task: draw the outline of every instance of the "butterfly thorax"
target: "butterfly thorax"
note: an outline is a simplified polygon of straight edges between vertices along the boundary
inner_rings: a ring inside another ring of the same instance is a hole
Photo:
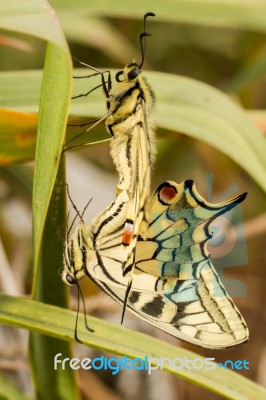
[[[150,86],[147,82],[145,78],[141,76],[141,72],[138,65],[133,60],[133,62],[125,66],[124,70],[117,73],[116,77],[117,83],[115,83],[109,92],[109,97],[107,100],[107,105],[108,111],[112,113],[110,120],[116,121],[135,113],[136,109],[142,100],[145,103],[146,111],[149,115],[154,105],[154,94]],[[106,123],[107,127],[108,123]]]
[[[117,74],[117,83],[115,83],[109,93],[109,97],[107,100],[107,106],[108,110],[111,114],[106,121],[106,127],[110,133],[116,140],[111,143],[111,154],[117,167],[119,167],[117,160],[119,158],[120,146],[125,145],[128,141],[133,139],[141,129],[148,143],[149,161],[153,161],[153,156],[155,151],[153,143],[153,126],[151,118],[151,114],[155,101],[154,93],[144,77],[142,77],[138,65],[133,61]]]

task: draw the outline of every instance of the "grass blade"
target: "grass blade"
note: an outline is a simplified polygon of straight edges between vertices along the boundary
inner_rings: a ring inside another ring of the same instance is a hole
[[[122,355],[126,355],[133,358],[138,357],[142,358],[146,355],[151,358],[154,357],[160,358],[161,356],[172,359],[186,357],[189,359],[196,357],[202,359],[199,355],[187,350],[167,343],[138,332],[132,331],[123,327],[115,325],[93,317],[88,317],[88,324],[96,331],[92,334],[88,333],[82,323],[79,325],[79,336],[86,345],[103,350]],[[26,299],[0,294],[0,301],[2,305],[0,312],[0,323],[33,330],[65,340],[74,340],[73,335],[73,330],[76,314],[68,310]],[[252,399],[253,400],[264,400],[266,395],[266,390],[248,379],[232,371],[219,368],[218,366],[212,370],[203,369],[199,370],[191,370],[184,368],[178,370],[165,364],[165,369],[197,385],[201,386],[222,396],[229,399],[240,400]],[[66,356],[63,353],[62,358]]]

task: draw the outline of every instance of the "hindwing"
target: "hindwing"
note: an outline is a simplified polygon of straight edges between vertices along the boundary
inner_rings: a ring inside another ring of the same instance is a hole
[[[203,347],[214,348],[225,348],[245,342],[248,338],[248,330],[245,322],[239,311],[223,286],[211,262],[207,249],[207,241],[213,236],[209,225],[214,219],[233,208],[245,198],[245,194],[223,203],[215,204],[208,203],[198,194],[192,181],[186,181],[180,185],[173,182],[164,182],[156,191],[150,200],[150,222],[145,238],[139,236],[135,247],[130,253],[130,257],[125,256],[124,250],[119,241],[121,231],[119,228],[111,234],[104,237],[101,244],[96,245],[94,263],[87,259],[87,274],[105,291],[119,303],[123,304],[129,278],[126,272],[129,265],[134,263],[134,272],[132,284],[126,307],[143,319],[162,330],[181,339]]]

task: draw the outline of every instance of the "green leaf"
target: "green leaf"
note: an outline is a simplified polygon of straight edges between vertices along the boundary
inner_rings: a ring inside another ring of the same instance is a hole
[[[163,357],[173,359],[186,357],[190,360],[196,357],[202,359],[199,355],[185,349],[177,347],[144,334],[139,333],[89,316],[88,320],[89,326],[96,331],[88,334],[82,322],[78,329],[80,339],[87,345],[92,347],[133,358],[137,357],[144,358],[146,354],[150,358],[156,357],[157,358]],[[0,312],[0,322],[9,325],[32,330],[66,340],[73,340],[73,330],[75,323],[76,313],[68,310],[22,298],[0,294],[0,301],[2,306]],[[266,390],[244,377],[232,371],[222,369],[217,366],[212,370],[203,369],[199,370],[191,370],[184,368],[180,369],[176,369],[165,363],[165,369],[187,380],[230,399],[239,400],[249,399],[256,400],[264,400],[266,395]],[[66,357],[63,353],[62,358]]]
[[[66,213],[65,182],[65,159],[63,156],[60,163],[56,181],[50,203],[43,236],[42,240],[40,268],[36,272],[36,286],[34,299],[50,304],[55,304],[59,306],[64,307],[68,304],[66,294],[66,288],[57,276],[57,270],[63,266],[64,240],[66,229],[65,217]],[[73,380],[73,371],[69,369],[67,370],[57,370],[56,372],[52,369],[54,354],[60,352],[67,355],[67,357],[72,357],[72,353],[69,349],[69,344],[60,340],[34,332],[31,332],[30,338],[31,358],[31,363],[33,367],[34,378],[38,395],[43,399],[53,399],[71,400],[80,398]],[[45,370],[46,374],[39,374],[40,370]],[[49,382],[49,390],[47,393],[47,382]]]
[[[12,110],[1,109],[0,112],[0,141],[1,145],[0,150],[0,166],[27,161],[32,159],[35,151],[37,122],[37,115],[26,113],[17,112]]]
[[[54,44],[48,43],[43,77],[36,150],[33,193],[33,227],[34,249],[34,278],[32,292],[34,298],[46,302],[61,305],[66,305],[66,297],[63,289],[54,278],[56,269],[62,265],[63,245],[65,227],[64,223],[65,215],[65,204],[60,200],[64,198],[60,192],[65,191],[64,182],[64,171],[61,171],[58,184],[55,188],[53,199],[50,206],[46,227],[45,222],[52,193],[58,169],[65,132],[71,86],[71,72],[69,56]],[[31,356],[37,393],[43,399],[75,399],[79,398],[73,378],[73,371],[51,371],[51,365],[54,351],[64,351],[67,355],[69,351],[68,346],[60,341],[37,334],[32,334],[30,340]],[[48,264],[50,268],[44,268],[44,264],[41,260],[40,255]],[[44,367],[46,374],[39,374]],[[47,392],[48,382],[50,390]]]
[[[175,75],[151,72],[144,72],[155,91],[157,102],[157,108],[155,116],[159,127],[170,129],[177,132],[181,132],[211,145],[231,158],[247,172],[266,193],[266,161],[264,155],[266,151],[266,142],[260,131],[254,125],[243,109],[236,105],[229,97],[213,87],[195,80]],[[71,116],[94,117],[101,117],[106,113],[104,96],[100,88],[97,92],[92,92],[88,98],[71,101]],[[16,77],[15,73],[5,73],[0,76],[0,84],[3,84],[4,90],[9,84],[14,86],[15,92],[16,82],[23,80],[24,88],[28,94],[28,101],[23,110],[32,111],[36,108],[35,104],[37,83],[37,74],[33,75],[35,80],[31,83],[28,73],[21,73]],[[99,79],[90,78],[88,81],[83,79],[75,80],[74,94],[84,93],[99,83]],[[15,94],[13,91],[13,106],[21,110],[19,88]],[[78,142],[94,142],[98,139],[93,136],[93,131],[83,137],[79,138]],[[0,96],[0,107],[3,102],[6,107],[10,107],[12,103],[7,91],[5,98]],[[85,75],[84,69],[76,69],[74,73],[77,76]],[[103,127],[104,133],[100,140],[109,138]],[[29,82],[27,90],[25,84]]]
[[[39,257],[42,236],[49,203],[55,181],[63,144],[66,124],[71,86],[71,78],[70,61],[60,49],[52,44],[48,44],[45,69],[43,78],[42,93],[40,105],[39,121],[36,148],[36,158],[33,193],[33,226],[34,248],[34,265],[37,266]]]
[[[238,91],[240,90],[261,78],[265,75],[266,67],[266,46],[263,47],[253,55],[251,60],[249,61],[247,65],[242,66],[242,68],[230,79],[228,83],[222,87],[227,91]]]
[[[32,35],[48,41],[44,75],[42,83],[42,92],[40,106],[38,134],[33,196],[33,206],[34,262],[36,266],[40,250],[40,244],[46,216],[55,180],[63,143],[71,89],[71,60],[66,41],[55,12],[45,0],[30,0],[23,4],[20,0],[13,0],[7,3],[3,1],[0,5],[0,28]],[[37,110],[40,93],[40,72],[37,79],[29,75],[30,80],[38,85],[34,89],[34,96],[35,112]],[[4,85],[3,101],[0,106],[1,108],[5,107],[5,94],[9,92],[13,111],[16,103],[12,90],[12,85],[8,88]],[[23,86],[23,82],[19,82],[22,96],[20,100],[23,108],[27,102],[27,89]],[[5,142],[3,135],[7,128],[2,125],[0,137]],[[21,161],[26,158],[25,153],[21,156]]]
[[[104,54],[123,65],[128,63],[128,60],[132,60],[138,52],[128,38],[127,40],[124,35],[112,24],[106,21],[94,18],[77,17],[74,24],[72,14],[68,14],[61,19],[64,31],[69,39],[80,44],[87,45],[97,48]],[[85,31],[87,35],[83,35]]]
[[[240,107],[233,103],[230,98],[218,90],[206,84],[186,78],[164,74],[151,74],[151,83],[158,98],[158,124],[165,128],[188,134],[196,139],[201,140],[211,145],[228,156],[244,169],[266,193],[266,141],[262,134],[255,126],[245,112]]]
[[[46,0],[28,0],[25,2],[21,2],[21,0],[13,0],[6,2],[0,2],[0,28],[18,32],[35,36],[49,42],[52,42],[62,49],[67,50],[67,44],[58,20],[54,11]]]
[[[243,109],[238,106],[226,95],[220,91],[208,85],[192,79],[168,74],[150,72],[145,74],[155,93],[157,101],[156,114],[155,114],[157,125],[163,128],[186,134],[196,139],[204,141],[230,157],[248,173],[266,193],[266,141],[262,134],[254,125]],[[93,93],[84,100],[72,102],[71,109],[72,115],[89,116],[104,116],[103,94],[99,91]],[[83,93],[96,85],[96,81],[90,78],[87,84],[81,79],[75,82],[74,93]],[[84,70],[76,70],[75,75],[84,75]]]
[[[28,71],[20,71],[4,72],[0,72],[0,82],[1,86],[0,97],[0,107],[1,111],[11,110],[15,111],[37,113],[39,110],[39,105],[41,88],[42,78],[42,70],[30,70]],[[1,130],[3,130],[2,124],[3,123],[1,118]]]
[[[266,5],[265,1],[257,0],[195,0],[180,0],[176,1],[168,0],[163,1],[157,0],[134,0],[134,2],[126,2],[123,0],[116,0],[114,3],[107,0],[77,0],[74,2],[71,0],[50,0],[50,2],[60,14],[60,10],[64,13],[68,12],[74,15],[99,15],[120,17],[137,18],[143,19],[143,15],[148,11],[153,11],[158,19],[168,21],[189,23],[216,26],[246,29],[264,32],[266,31]]]
[[[53,243],[58,245],[56,251],[47,253],[48,241],[51,241],[51,226],[53,226],[53,235],[56,231],[53,225],[57,220],[57,225],[63,229],[64,225],[64,214],[65,210],[63,196],[55,192],[55,199],[50,208],[50,215],[46,225],[44,242],[42,240],[48,208],[57,174],[65,132],[71,88],[71,60],[65,38],[54,11],[45,0],[31,0],[24,2],[14,0],[7,3],[0,3],[0,28],[19,32],[35,36],[48,41],[40,96],[40,73],[38,76],[34,100],[36,112],[40,97],[40,106],[36,147],[33,192],[33,234],[34,256],[33,296],[39,300],[55,303],[66,307],[66,297],[61,286],[51,293],[48,279],[55,270],[43,270],[40,262],[41,248],[44,255],[52,260],[49,266],[54,267],[56,262],[62,265],[63,244],[64,235],[55,238]],[[47,338],[36,334],[31,337],[31,353],[36,389],[38,398],[46,399],[79,399],[73,376],[73,371],[63,372],[51,371],[50,364],[52,354],[55,349],[60,349],[71,355],[68,345],[52,338]],[[18,153],[21,153],[20,161],[27,159],[32,147],[25,145],[25,135],[21,126],[25,125],[25,116],[19,129],[13,124],[13,132],[6,141],[7,127],[2,125],[0,137],[5,145],[4,152],[5,160],[9,155],[18,162]],[[27,102],[27,92],[23,91],[20,100],[23,108]],[[64,186],[64,170],[60,172],[61,182],[56,187]],[[10,85],[9,90],[13,106],[15,102]],[[62,210],[58,207],[56,215],[56,208],[59,204],[63,205]],[[20,88],[23,88],[23,82],[19,82]],[[34,76],[29,78],[34,82]],[[26,133],[30,126],[26,126]],[[52,389],[47,392],[47,387]],[[3,111],[2,115],[7,115]]]

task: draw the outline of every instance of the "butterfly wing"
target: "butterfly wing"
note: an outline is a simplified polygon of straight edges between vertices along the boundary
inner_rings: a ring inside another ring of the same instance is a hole
[[[196,190],[192,181],[187,181],[179,185],[174,182],[164,182],[156,191],[151,199],[150,208],[151,219],[145,239],[139,236],[136,248],[136,252],[132,251],[132,258],[127,262],[135,265],[133,280],[127,306],[132,312],[158,328],[174,336],[200,346],[211,348],[226,348],[245,342],[248,338],[248,329],[242,316],[222,284],[212,264],[206,248],[208,239],[212,236],[209,225],[214,219],[233,208],[244,199],[244,194],[226,202],[218,204],[210,204],[200,197]],[[116,237],[111,235],[106,240],[105,245],[97,250],[97,259],[92,269],[88,264],[88,273],[93,280],[118,302],[123,303],[128,282],[128,278],[124,272],[128,265],[119,263],[121,248],[118,241],[119,235],[119,229]]]

